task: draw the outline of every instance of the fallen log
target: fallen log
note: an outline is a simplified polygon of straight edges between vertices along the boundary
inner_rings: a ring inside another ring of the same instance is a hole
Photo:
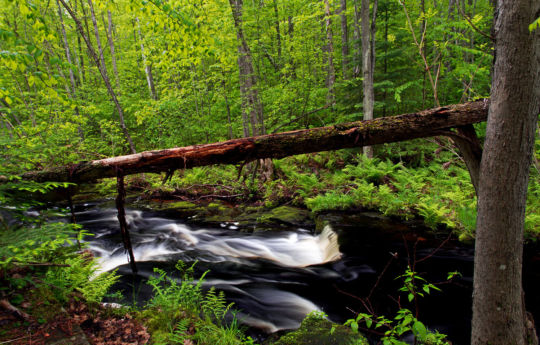
[[[452,137],[462,137],[458,132],[451,131],[451,128],[465,126],[487,120],[487,101],[478,101],[469,103],[436,108],[414,113],[303,130],[298,130],[267,135],[230,140],[223,142],[151,151],[86,162],[40,171],[28,172],[22,175],[24,179],[42,182],[48,181],[81,183],[103,178],[140,173],[154,173],[217,164],[232,164],[266,158],[280,158],[300,154],[380,144],[440,135],[446,135]],[[469,140],[463,136],[462,140]]]

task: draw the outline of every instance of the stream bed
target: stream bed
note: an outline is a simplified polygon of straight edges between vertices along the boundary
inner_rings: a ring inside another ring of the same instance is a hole
[[[151,296],[151,289],[145,282],[157,266],[173,276],[180,276],[174,266],[180,260],[188,264],[196,261],[195,276],[199,276],[208,270],[205,280],[205,288],[213,286],[225,292],[227,299],[239,310],[237,318],[250,328],[250,334],[260,339],[273,332],[298,328],[302,319],[312,310],[324,311],[332,321],[341,323],[355,316],[355,312],[366,312],[366,302],[377,314],[393,318],[399,305],[412,309],[404,293],[398,293],[403,281],[395,278],[404,273],[408,263],[414,263],[417,273],[432,283],[445,282],[448,272],[457,271],[461,274],[450,282],[439,285],[443,292],[434,291],[418,303],[420,319],[430,328],[448,335],[453,344],[464,345],[469,342],[470,330],[473,261],[473,248],[453,241],[447,241],[441,246],[446,237],[430,234],[417,222],[398,222],[370,212],[335,212],[317,216],[316,221],[308,220],[300,224],[270,219],[263,231],[253,231],[252,225],[226,217],[209,221],[188,213],[148,209],[128,204],[126,212],[139,273],[132,276],[122,244],[115,209],[104,203],[89,203],[76,206],[76,220],[96,236],[88,238],[89,248],[99,260],[102,270],[118,269],[122,277],[115,289],[123,292],[127,299],[123,302],[144,304]],[[524,281],[528,310],[532,312],[536,320],[540,319],[540,256],[535,248],[525,250]]]

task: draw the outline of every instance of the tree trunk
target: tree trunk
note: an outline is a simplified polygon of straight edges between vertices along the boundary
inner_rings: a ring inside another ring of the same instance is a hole
[[[238,59],[240,87],[242,102],[242,114],[244,125],[244,136],[249,136],[248,120],[251,125],[251,132],[253,136],[264,134],[265,132],[262,103],[261,103],[257,88],[257,79],[254,72],[251,52],[244,35],[243,28],[242,14],[243,10],[243,0],[229,0],[232,11],[238,42]]]
[[[342,71],[343,79],[346,80],[349,78],[349,64],[350,66],[349,57],[349,39],[347,19],[347,12],[346,14],[347,6],[347,0],[341,0],[341,5],[340,9],[341,15],[341,24],[342,44],[341,48],[342,54]]]
[[[361,39],[360,18],[360,13],[358,10],[358,0],[354,0],[354,25],[353,38],[356,52],[353,59],[353,76],[356,78],[360,76],[361,70],[362,58],[360,57],[362,53]]]
[[[439,135],[457,136],[456,132],[450,132],[449,128],[463,126],[485,121],[487,116],[487,110],[482,100],[477,102],[432,109],[423,112],[336,125],[332,126],[237,139],[216,143],[153,151],[76,164],[46,171],[26,173],[22,178],[40,181],[54,181],[89,182],[100,178],[115,177],[119,168],[126,175],[144,172],[160,172],[216,164],[232,164],[268,158],[281,158],[298,154],[358,147]]]
[[[137,27],[140,43],[141,54],[142,56],[143,62],[145,69],[145,73],[150,94],[152,98],[152,99],[157,100],[158,98],[155,88],[153,77],[150,64],[148,64],[147,59],[145,54],[143,38],[140,27],[140,22],[138,17],[136,17]]]
[[[124,135],[128,143],[130,149],[132,153],[136,153],[136,150],[130,135],[125,125],[123,109],[120,104],[110,82],[110,81],[104,59],[103,51],[100,38],[99,31],[95,14],[93,6],[92,0],[88,0],[91,16],[92,21],[94,28],[96,40],[98,48],[99,56],[99,60],[96,62],[100,71],[109,93],[117,109],[118,115],[119,115],[120,125]]]
[[[69,76],[71,88],[71,93],[74,97],[76,91],[76,87],[75,78],[72,67],[73,63],[72,60],[70,47],[68,42],[65,28],[63,20],[62,10],[59,1],[57,0],[58,13],[59,17],[60,27],[64,45],[66,58],[70,66],[69,69]]]
[[[326,45],[327,62],[328,64],[327,69],[327,73],[326,86],[328,90],[327,100],[327,104],[335,104],[335,98],[334,85],[336,80],[334,63],[333,60],[334,51],[333,42],[333,35],[331,19],[331,13],[330,9],[329,0],[324,0],[325,8],[325,28],[327,44]]]
[[[480,175],[475,253],[472,333],[471,345],[522,345],[535,343],[534,327],[526,315],[522,293],[522,260],[524,224],[527,189],[537,118],[540,108],[540,30],[529,33],[528,26],[540,10],[540,2],[531,0],[499,0],[495,12],[494,24],[495,44],[495,60],[492,81],[492,87],[484,151],[480,167]]]
[[[69,44],[67,38],[66,32],[63,20],[62,9],[59,1],[57,0],[56,3],[57,3],[60,25],[65,51],[66,57],[69,64],[70,65],[69,70],[70,88],[68,88],[68,93],[72,101],[76,102],[76,83],[74,73],[72,67],[73,62],[72,61],[72,56]],[[79,123],[78,125],[78,132],[81,139],[84,139],[84,133]],[[74,111],[77,118],[79,115],[79,111],[76,105]]]
[[[363,116],[364,120],[369,120],[373,119],[374,99],[374,89],[373,85],[374,81],[375,51],[374,43],[375,39],[375,21],[377,10],[377,0],[374,1],[373,8],[373,22],[370,21],[370,0],[362,0],[361,4],[362,46],[362,62],[363,84]],[[373,158],[373,149],[369,146],[364,146],[364,154],[369,158]]]
[[[233,139],[233,134],[231,116],[231,111],[227,94],[228,90],[227,85],[225,79],[226,75],[223,75],[224,79],[222,81],[222,85],[224,98],[226,107],[227,115],[228,133],[228,137],[229,139]]]
[[[77,36],[79,48],[79,53],[81,64],[81,69],[82,69],[81,73],[82,83],[86,83],[86,70],[84,64],[84,56],[82,50],[82,45],[80,39],[84,36],[80,33],[85,32],[81,29],[80,31],[77,27],[77,31],[78,35]],[[86,29],[86,34],[89,39],[90,36],[87,17],[87,15],[84,7],[84,3],[83,0],[80,0],[81,8],[83,15],[84,20]],[[74,0],[75,8],[74,14],[76,15],[77,11],[77,2],[78,1]],[[90,67],[90,60],[88,63],[88,67]],[[92,59],[91,56],[89,60]]]
[[[113,37],[113,26],[111,12],[107,10],[107,22],[106,24],[104,18],[103,17],[104,26],[106,25],[106,29],[107,39],[108,41],[111,54],[112,63],[113,71],[115,78],[115,85],[118,89],[119,87],[119,77],[116,60],[115,47]]]
[[[136,150],[130,135],[125,124],[123,111],[108,77],[106,67],[102,61],[103,58],[102,53],[101,44],[99,38],[99,33],[91,0],[88,1],[91,12],[100,54],[101,58],[97,55],[88,36],[84,32],[84,30],[80,21],[71,8],[66,4],[65,0],[59,0],[75,22],[78,30],[80,34],[84,39],[91,57],[96,65],[97,65],[103,80],[106,85],[109,94],[117,110],[121,129],[132,153],[136,153]]]
[[[278,70],[275,72],[279,72],[281,71],[282,61],[282,52],[281,33],[280,28],[279,13],[277,4],[277,0],[273,0],[273,5],[275,16],[275,27],[276,33],[277,55],[277,59],[276,64],[275,64]]]

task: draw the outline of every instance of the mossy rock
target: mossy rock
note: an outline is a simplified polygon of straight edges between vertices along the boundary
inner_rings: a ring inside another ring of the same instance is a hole
[[[288,206],[281,206],[272,209],[267,213],[263,215],[263,219],[268,220],[273,222],[277,222],[297,226],[303,226],[312,224],[311,217],[311,213],[307,210],[302,209]]]
[[[272,345],[358,345],[369,345],[368,341],[363,335],[354,332],[351,328],[341,325],[333,323],[316,313],[311,313],[303,320],[299,329],[295,331],[288,333],[280,338],[277,342],[272,343]]]
[[[309,211],[303,209],[287,206],[280,206],[280,207],[269,209],[262,207],[245,207],[242,213],[235,218],[235,221],[239,223],[239,227],[249,229],[253,231],[289,230],[293,227],[313,228],[313,223],[311,219],[311,215]]]

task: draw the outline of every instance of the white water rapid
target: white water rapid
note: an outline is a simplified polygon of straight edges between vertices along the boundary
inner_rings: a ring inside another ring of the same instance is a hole
[[[341,257],[336,233],[328,226],[319,234],[312,234],[309,230],[299,229],[292,231],[275,231],[260,233],[247,233],[237,230],[237,223],[222,223],[220,228],[194,228],[178,221],[150,215],[138,210],[126,210],[126,216],[129,226],[134,255],[142,277],[147,277],[152,274],[149,266],[170,265],[179,260],[190,262],[199,261],[197,265],[210,270],[205,286],[214,286],[225,291],[227,296],[243,307],[237,316],[245,324],[270,332],[298,327],[301,321],[309,312],[320,309],[316,304],[298,294],[299,283],[291,277],[299,275],[314,275],[313,266],[319,265],[337,260]],[[94,253],[103,271],[109,271],[119,267],[127,267],[128,262],[118,233],[115,209],[91,209],[76,213],[80,223],[96,235],[89,239],[89,249]],[[318,267],[316,274],[324,276],[338,276],[333,272]],[[290,289],[280,289],[283,284],[295,287]],[[254,273],[255,269],[268,274]]]

